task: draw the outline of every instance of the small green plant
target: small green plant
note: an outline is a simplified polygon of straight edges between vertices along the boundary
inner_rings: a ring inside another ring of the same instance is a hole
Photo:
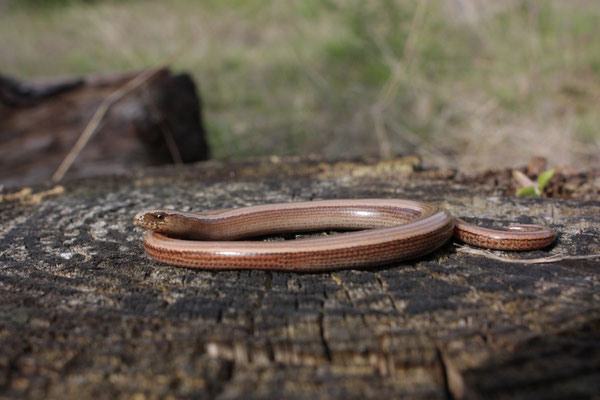
[[[545,171],[539,175],[536,182],[531,181],[526,175],[519,171],[513,171],[513,175],[519,182],[521,186],[516,193],[517,196],[541,196],[545,188],[555,173],[555,169],[551,169],[546,171]]]

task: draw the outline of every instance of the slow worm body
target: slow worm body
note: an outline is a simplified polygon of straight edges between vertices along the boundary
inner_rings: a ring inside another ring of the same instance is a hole
[[[192,213],[169,210],[144,211],[135,216],[134,223],[148,230],[144,239],[144,248],[149,255],[159,261],[176,266],[207,269],[250,269],[312,271],[379,265],[418,257],[434,251],[445,244],[452,236],[466,243],[485,248],[507,250],[530,250],[545,247],[554,241],[555,233],[549,228],[537,225],[512,225],[501,231],[479,227],[452,216],[449,212],[430,203],[396,199],[348,199],[262,205],[201,213]],[[238,239],[291,232],[311,232],[325,230],[350,230],[354,232],[323,237],[280,241],[244,241]]]

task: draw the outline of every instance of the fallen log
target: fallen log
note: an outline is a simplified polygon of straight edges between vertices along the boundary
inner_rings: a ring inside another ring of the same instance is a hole
[[[124,172],[133,168],[173,163],[188,163],[207,159],[209,155],[201,113],[201,103],[193,80],[186,74],[173,75],[167,68],[156,70],[145,80],[108,105],[106,114],[98,119],[91,138],[80,151],[74,152],[74,162],[66,172],[68,177],[80,177]],[[132,73],[26,82],[0,76],[0,184],[7,186],[40,182],[50,178],[63,162],[91,121],[105,100],[123,88],[141,73]]]

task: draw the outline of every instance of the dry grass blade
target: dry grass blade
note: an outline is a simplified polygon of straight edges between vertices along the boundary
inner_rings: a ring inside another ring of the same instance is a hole
[[[419,30],[424,18],[426,7],[426,2],[418,2],[415,9],[411,23],[409,32],[404,45],[402,60],[395,57],[392,51],[382,38],[373,37],[373,39],[387,64],[390,70],[390,77],[378,93],[376,101],[370,108],[370,115],[373,121],[375,135],[377,139],[379,150],[379,156],[384,159],[391,159],[392,152],[392,148],[388,132],[386,126],[385,113],[394,103],[401,85],[403,79],[409,74],[414,58],[414,47],[418,38]]]
[[[59,167],[53,175],[51,179],[55,182],[61,181],[64,176],[83,149],[96,131],[100,123],[106,114],[110,107],[128,94],[155,76],[166,67],[161,66],[156,68],[143,71],[106,97],[99,106],[91,120],[87,125],[75,144],[66,156]]]
[[[522,172],[518,170],[513,170],[512,173],[513,178],[518,182],[520,187],[524,187],[535,186],[535,182],[533,181],[526,175]]]
[[[531,259],[517,259],[495,255],[491,252],[487,250],[475,249],[467,246],[457,245],[457,251],[464,253],[475,255],[483,256],[483,257],[500,261],[509,263],[528,264],[535,264],[552,263],[567,260],[582,260],[600,258],[600,254],[583,255],[579,256],[559,255],[561,254],[546,257]]]
[[[37,204],[41,202],[45,197],[55,196],[63,194],[65,190],[63,186],[59,185],[53,186],[53,188],[36,193],[33,193],[33,189],[29,187],[25,187],[18,192],[5,194],[0,194],[0,203],[7,202],[19,202],[26,205]]]

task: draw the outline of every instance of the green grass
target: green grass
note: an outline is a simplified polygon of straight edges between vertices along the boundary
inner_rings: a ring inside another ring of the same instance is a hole
[[[600,147],[600,45],[600,4],[594,0],[487,1],[467,18],[465,11],[456,9],[457,2],[437,0],[423,2],[394,0],[367,2],[347,0],[301,0],[279,1],[257,0],[200,1],[186,0],[161,1],[71,0],[0,0],[0,72],[22,78],[107,72],[136,69],[170,62],[174,69],[191,73],[198,83],[204,102],[208,132],[214,156],[223,159],[272,154],[301,154],[317,152],[332,157],[364,155],[389,155],[418,152],[431,164],[466,167],[492,167],[526,163],[531,155],[547,156],[553,164],[586,166],[599,161]]]

